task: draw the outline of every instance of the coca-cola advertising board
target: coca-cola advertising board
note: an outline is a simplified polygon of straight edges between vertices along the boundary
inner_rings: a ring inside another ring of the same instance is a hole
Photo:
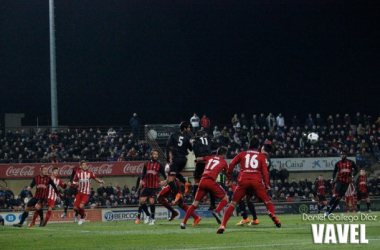
[[[57,167],[59,171],[59,177],[70,177],[72,171],[75,167],[79,166],[79,163],[50,163],[48,164],[0,164],[0,179],[30,178],[40,174],[40,167],[45,165],[48,169],[48,173],[50,174],[53,168]],[[142,161],[131,161],[129,162],[104,162],[88,163],[88,170],[93,172],[97,176],[124,176],[139,175],[142,173],[144,162]]]

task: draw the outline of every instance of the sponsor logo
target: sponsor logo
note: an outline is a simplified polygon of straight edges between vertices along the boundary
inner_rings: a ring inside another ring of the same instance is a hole
[[[302,215],[302,213],[307,213],[308,212],[308,208],[307,205],[302,204],[302,205],[299,206],[299,211]]]
[[[8,214],[5,216],[5,220],[8,222],[14,222],[16,219],[17,218],[16,215],[12,214]],[[20,218],[21,220],[21,217]]]
[[[123,221],[134,220],[138,218],[138,214],[137,211],[109,211],[104,214],[104,219],[107,221]]]
[[[13,177],[30,176],[34,176],[35,174],[35,167],[33,166],[25,166],[21,168],[12,166],[10,166],[6,171],[6,176]]]
[[[141,174],[143,170],[144,162],[143,162],[138,165],[132,165],[131,163],[127,163],[124,167],[123,169],[123,173],[128,174]]]

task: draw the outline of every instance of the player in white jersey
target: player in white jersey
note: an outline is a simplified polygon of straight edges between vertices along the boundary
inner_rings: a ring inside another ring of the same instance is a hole
[[[104,185],[104,181],[97,178],[95,176],[92,172],[88,170],[87,162],[83,160],[80,162],[81,168],[81,170],[76,173],[74,179],[73,184],[79,185],[78,186],[78,190],[74,203],[74,209],[81,217],[82,218],[78,221],[78,225],[82,225],[85,221],[85,217],[86,217],[84,209],[84,206],[87,202],[90,196],[91,186],[91,179],[93,179],[99,183],[103,183]]]
[[[350,204],[351,204],[353,211],[353,213],[356,213],[355,206],[354,196],[356,192],[355,187],[352,181],[351,181],[347,190],[345,194],[346,212],[346,213],[350,213]]]
[[[48,206],[48,210],[46,216],[46,217],[42,226],[45,227],[50,217],[52,212],[51,213],[52,210],[55,206],[55,202],[57,198],[57,195],[52,186],[49,186],[48,198],[47,200]],[[57,178],[59,172],[57,167],[54,167],[52,170],[51,178],[56,186],[56,187],[60,186],[65,189],[67,185],[65,182],[64,184],[60,178]],[[35,223],[35,221],[38,215],[38,211],[36,210],[34,213],[32,222],[29,225],[29,227],[32,227]]]

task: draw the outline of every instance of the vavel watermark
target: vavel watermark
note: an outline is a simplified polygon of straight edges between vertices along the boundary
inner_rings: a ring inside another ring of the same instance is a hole
[[[336,243],[345,244],[349,243],[352,244],[368,244],[368,240],[366,237],[366,224],[354,224],[367,221],[377,221],[377,215],[363,214],[365,213],[352,215],[340,214],[330,214],[326,219],[323,214],[308,214],[302,213],[302,221],[317,222],[337,222],[348,223],[346,224],[311,224],[313,238],[314,244],[338,244]]]

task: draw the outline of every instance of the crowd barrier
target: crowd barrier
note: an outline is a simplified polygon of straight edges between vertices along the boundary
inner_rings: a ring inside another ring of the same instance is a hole
[[[125,207],[123,208],[88,209],[86,211],[87,215],[86,220],[88,222],[102,222],[125,221],[136,221],[138,214],[138,207]],[[317,202],[284,202],[282,203],[274,203],[276,214],[317,214],[318,212]],[[63,220],[61,217],[63,210],[53,210],[50,218],[49,223],[72,223],[74,219],[74,211],[69,211],[67,215]],[[0,215],[5,219],[5,225],[11,225],[19,222],[21,218],[22,212],[2,212]],[[156,219],[169,219],[172,213],[162,206],[157,206],[155,216]],[[212,215],[212,211],[208,211],[209,206],[199,206],[201,207],[194,211],[203,218],[213,217]],[[267,211],[265,205],[261,203],[256,203],[256,212],[260,215],[266,215]],[[371,200],[371,211],[380,211],[380,199]],[[342,200],[333,213],[345,213],[346,209],[345,202]],[[183,219],[186,213],[186,212],[176,206],[174,209],[180,214],[175,218],[179,219]],[[33,212],[30,212],[28,220],[30,220]],[[367,207],[363,201],[362,208]],[[225,208],[224,208],[220,215],[223,215]],[[39,217],[35,222],[39,223]],[[143,215],[141,219],[145,219]]]

